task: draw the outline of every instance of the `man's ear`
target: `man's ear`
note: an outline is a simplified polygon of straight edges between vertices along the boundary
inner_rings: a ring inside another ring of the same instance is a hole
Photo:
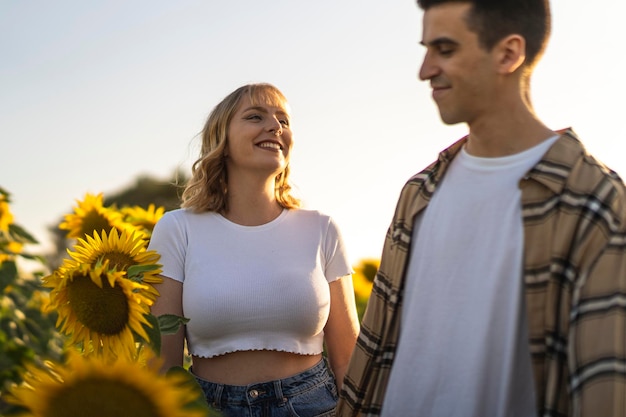
[[[513,73],[522,66],[526,58],[525,47],[525,40],[521,35],[515,34],[511,34],[502,39],[494,48],[495,52],[496,65],[498,72],[502,74]]]

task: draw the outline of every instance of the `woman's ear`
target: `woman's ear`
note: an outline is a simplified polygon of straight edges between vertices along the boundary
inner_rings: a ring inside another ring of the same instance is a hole
[[[507,36],[495,45],[495,55],[497,68],[499,73],[504,74],[512,73],[518,70],[523,64],[526,58],[525,47],[525,39],[520,35],[516,34],[512,34]]]

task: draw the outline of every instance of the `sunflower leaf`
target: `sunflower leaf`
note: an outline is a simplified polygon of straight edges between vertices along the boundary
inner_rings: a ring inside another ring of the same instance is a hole
[[[149,324],[142,323],[142,326],[145,331],[147,335],[149,340],[145,341],[152,349],[156,355],[160,355],[161,347],[161,337],[162,333],[159,327],[160,325],[158,319],[152,314],[146,314],[145,317]],[[136,335],[140,339],[144,339],[140,336]]]
[[[215,417],[222,416],[222,414],[209,407],[201,387],[195,377],[182,366],[173,366],[167,371],[166,376],[169,378],[174,377],[174,378],[178,377],[180,382],[189,392],[193,392],[196,394],[194,400],[186,403],[184,407],[189,410],[201,410],[205,412],[208,417]]]
[[[127,270],[127,275],[130,280],[140,282],[143,277],[143,273],[155,270],[160,268],[160,265],[154,264],[148,264],[146,265],[134,265],[130,266]]]
[[[173,334],[177,332],[181,326],[187,324],[190,320],[187,318],[171,314],[164,314],[159,316],[158,317],[158,326],[160,330],[163,335]]]
[[[31,234],[22,227],[16,224],[9,224],[9,232],[13,235],[19,238],[18,240],[22,242],[27,243],[35,244],[39,243]]]
[[[17,277],[17,269],[15,261],[5,261],[0,263],[0,293],[3,292],[6,287],[14,283]]]
[[[40,263],[44,263],[45,265],[46,260],[44,256],[38,255],[29,254],[24,252],[22,252],[18,255],[25,259],[36,261]]]

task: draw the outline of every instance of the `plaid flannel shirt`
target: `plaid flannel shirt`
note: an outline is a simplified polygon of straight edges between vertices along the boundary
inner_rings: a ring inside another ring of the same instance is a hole
[[[524,230],[523,275],[529,327],[529,339],[537,402],[537,415],[547,417],[583,417],[626,416],[626,190],[620,177],[588,154],[572,130],[561,131],[561,136],[519,183],[522,194],[522,211]],[[379,269],[361,326],[361,332],[345,378],[337,410],[337,416],[379,416],[395,353],[399,335],[403,288],[415,216],[424,210],[451,161],[465,142],[465,137],[440,153],[437,161],[409,180],[402,190],[393,220],[387,232]]]

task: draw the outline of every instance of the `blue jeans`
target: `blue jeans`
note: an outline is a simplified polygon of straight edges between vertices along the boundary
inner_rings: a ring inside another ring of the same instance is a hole
[[[225,417],[330,417],[335,416],[335,409],[338,397],[335,381],[327,366],[326,362],[323,358],[317,365],[297,375],[283,379],[244,386],[218,384],[207,381],[195,376],[201,387],[210,406],[220,412]]]

